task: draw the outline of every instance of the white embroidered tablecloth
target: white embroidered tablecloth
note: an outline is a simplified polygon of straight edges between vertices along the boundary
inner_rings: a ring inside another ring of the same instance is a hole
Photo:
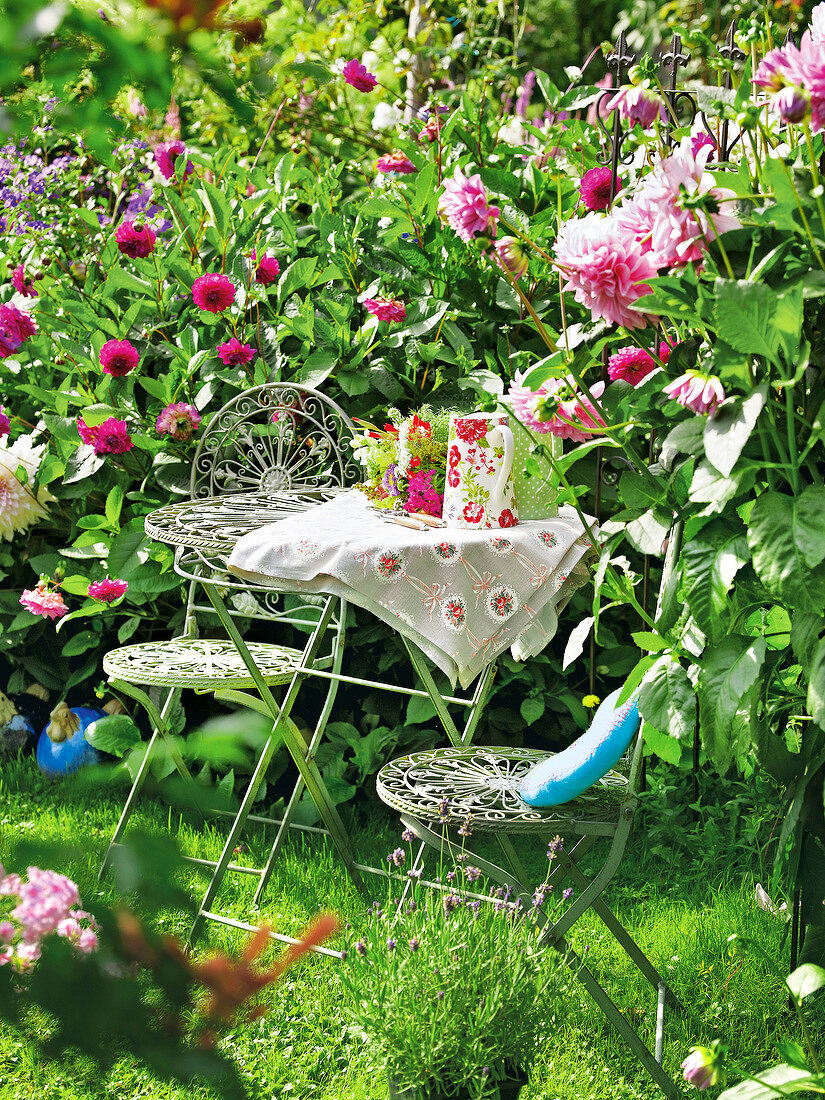
[[[508,646],[518,661],[540,653],[556,632],[559,612],[590,573],[586,563],[593,546],[573,508],[561,508],[553,519],[527,521],[503,530],[430,529],[419,532],[384,519],[356,489],[308,511],[259,528],[239,538],[228,562],[231,571],[242,578],[287,590],[338,595],[365,608],[413,641],[455,683],[457,678],[465,689],[477,674]]]

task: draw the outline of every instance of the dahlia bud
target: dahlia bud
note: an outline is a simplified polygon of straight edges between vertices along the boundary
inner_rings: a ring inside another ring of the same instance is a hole
[[[79,261],[73,261],[69,266],[69,270],[72,277],[77,283],[82,284],[85,280],[87,272],[87,265]]]
[[[788,85],[772,96],[769,105],[772,113],[779,116],[783,121],[790,123],[798,123],[803,121],[808,115],[811,109],[810,96],[802,87]]]
[[[528,261],[520,242],[517,238],[507,236],[494,241],[496,259],[500,266],[508,271],[514,279],[518,279],[528,271]]]
[[[699,1046],[693,1048],[681,1065],[685,1081],[701,1091],[718,1083],[722,1074],[723,1052],[719,1041],[715,1039],[710,1048]]]

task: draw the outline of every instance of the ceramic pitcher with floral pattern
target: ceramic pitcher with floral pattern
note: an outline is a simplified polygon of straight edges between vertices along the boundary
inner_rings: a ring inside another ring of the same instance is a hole
[[[513,466],[515,449],[513,433],[506,413],[473,413],[468,415],[457,414],[451,415],[447,460],[443,515],[446,526],[466,528],[502,528],[515,525],[518,521],[514,495]]]

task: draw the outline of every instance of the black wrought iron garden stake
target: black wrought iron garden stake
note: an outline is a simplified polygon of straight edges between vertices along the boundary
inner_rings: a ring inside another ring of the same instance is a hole
[[[726,37],[725,45],[719,47],[718,51],[720,56],[733,65],[743,64],[747,55],[735,44],[735,21],[731,21]],[[729,119],[723,118],[718,153],[718,162],[727,161],[733,146],[741,139],[741,132],[729,145]],[[722,85],[725,90],[731,90],[733,86],[733,78],[732,71],[729,66],[726,70]]]
[[[682,41],[680,36],[674,32],[668,49],[660,53],[660,64],[665,70],[668,78],[664,90],[667,103],[667,141],[670,148],[675,144],[672,132],[680,126],[679,113],[685,104],[689,109],[691,118],[682,125],[692,123],[697,108],[695,99],[690,93],[677,87],[679,68],[687,65],[691,58],[682,51]]]

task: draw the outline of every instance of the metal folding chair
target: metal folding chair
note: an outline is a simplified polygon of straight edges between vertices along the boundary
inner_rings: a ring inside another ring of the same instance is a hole
[[[506,869],[472,852],[472,861],[494,882],[507,887],[531,908],[532,890],[510,835],[557,834],[564,840],[549,880],[557,897],[562,882],[570,880],[577,893],[562,915],[550,922],[545,916],[542,944],[561,953],[571,970],[665,1095],[676,1099],[680,1091],[662,1067],[665,1003],[681,1008],[677,997],[601,897],[619,868],[633,822],[640,779],[643,743],[641,729],[622,763],[579,797],[555,808],[537,809],[524,803],[517,793],[522,779],[533,766],[549,755],[540,751],[514,748],[454,747],[416,753],[384,765],[377,778],[378,795],[422,841],[440,851],[450,847],[456,854],[468,851],[468,842],[455,834],[455,829],[470,821],[473,835],[495,835],[510,868]],[[566,938],[570,930],[590,909],[596,914],[657,994],[657,1017],[654,1052],[650,1050]],[[670,533],[660,589],[660,599],[681,547],[681,524],[676,524]],[[590,877],[580,868],[580,860],[601,840],[609,841],[609,849],[598,871]]]
[[[136,774],[101,869],[102,874],[122,837],[162,741],[180,776],[194,782],[167,724],[174,704],[182,688],[237,702],[276,718],[236,812],[224,811],[233,820],[219,860],[189,858],[213,871],[192,932],[203,917],[248,928],[210,909],[227,871],[259,876],[254,902],[262,895],[288,828],[303,828],[292,821],[305,784],[356,881],[358,877],[343,826],[312,757],[332,711],[342,659],[347,604],[336,597],[285,598],[272,588],[259,588],[226,575],[220,555],[232,546],[233,526],[257,514],[266,523],[313,506],[356,479],[359,471],[347,450],[353,423],[333,401],[309,387],[273,382],[237,396],[215,415],[201,439],[194,458],[191,479],[192,500],[153,513],[153,524],[164,526],[164,541],[175,541],[175,530],[180,532],[175,569],[190,580],[183,633],[173,640],[125,646],[106,655],[103,664],[113,690],[136,700],[147,711],[153,732]],[[249,814],[274,752],[283,742],[298,764],[300,776],[281,820]],[[230,858],[247,821],[277,826],[275,842],[265,868],[256,869],[232,863]],[[318,717],[308,744],[289,717],[304,678],[320,671],[326,672],[325,687],[318,692]],[[239,619],[310,630],[304,648],[242,640]],[[203,616],[216,613],[230,637],[202,637]],[[284,688],[277,703],[270,689]],[[219,583],[230,602],[214,590]]]

